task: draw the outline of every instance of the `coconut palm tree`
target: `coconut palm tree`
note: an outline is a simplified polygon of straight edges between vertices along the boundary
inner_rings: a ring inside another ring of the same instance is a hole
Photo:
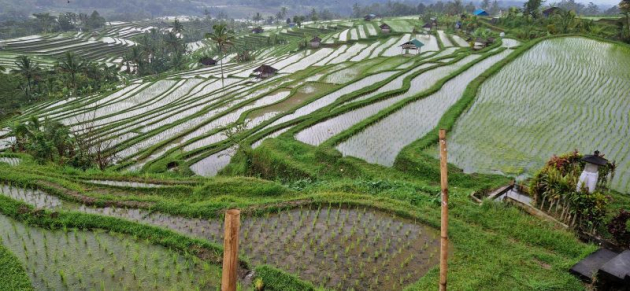
[[[70,52],[67,52],[62,60],[59,61],[56,65],[57,69],[65,73],[70,74],[72,86],[76,91],[76,75],[80,72],[86,67],[86,63],[80,59],[74,54]]]
[[[28,99],[30,99],[32,86],[31,84],[33,79],[40,73],[40,67],[36,62],[31,60],[28,56],[18,56],[16,59],[15,64],[17,68],[12,70],[12,73],[14,73],[22,75],[26,81],[26,95]]]
[[[213,26],[213,32],[205,35],[206,38],[211,40],[216,43],[220,56],[220,65],[222,86],[224,86],[223,60],[223,55],[228,46],[232,46],[235,38],[232,32],[228,30],[227,26],[224,24],[217,24]]]
[[[176,33],[182,33],[184,31],[184,27],[182,23],[179,20],[175,19],[172,26],[172,31]]]

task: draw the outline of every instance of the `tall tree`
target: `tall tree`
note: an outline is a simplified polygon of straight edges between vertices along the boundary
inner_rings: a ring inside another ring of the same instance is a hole
[[[79,59],[76,55],[71,52],[66,52],[63,59],[60,60],[56,65],[59,71],[66,73],[70,75],[72,87],[75,91],[77,89],[76,82],[76,76],[79,72],[83,70],[85,66],[85,62]]]
[[[309,16],[310,16],[311,21],[315,22],[319,19],[318,16],[317,12],[314,7],[311,11]]]
[[[262,16],[259,12],[255,12],[257,13],[253,16],[253,21],[256,23],[260,22],[263,18]]]
[[[39,65],[35,62],[31,60],[28,56],[18,56],[15,61],[16,69],[12,70],[12,72],[21,75],[26,81],[26,93],[27,99],[31,100],[32,94],[32,80],[41,72]]]
[[[622,0],[619,5],[619,10],[621,14],[625,16],[626,21],[626,25],[627,35],[630,39],[630,0]]]
[[[172,31],[176,33],[182,33],[184,30],[184,25],[177,19],[176,18],[172,25]]]
[[[233,33],[227,29],[227,25],[222,23],[223,24],[217,24],[213,25],[213,33],[207,33],[205,37],[211,40],[216,43],[220,56],[220,62],[221,76],[222,86],[224,86],[223,60],[223,55],[228,47],[233,45],[234,37]]]
[[[280,9],[281,17],[282,18],[286,17],[288,12],[288,11],[287,7],[282,6]]]
[[[542,6],[543,0],[528,0],[524,5],[524,9],[523,13],[534,18],[538,18],[540,14],[540,7]]]

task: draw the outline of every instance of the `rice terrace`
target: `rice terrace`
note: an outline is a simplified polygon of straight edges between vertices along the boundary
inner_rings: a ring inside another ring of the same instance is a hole
[[[517,1],[359,1],[351,3],[320,1],[217,1],[104,1],[100,5],[79,1],[8,1],[0,16],[0,290],[356,290],[630,290],[630,2],[612,3]]]

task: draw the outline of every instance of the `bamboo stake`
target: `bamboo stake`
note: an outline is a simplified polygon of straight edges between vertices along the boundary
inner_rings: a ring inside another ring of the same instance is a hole
[[[231,209],[226,212],[224,229],[224,251],[222,277],[222,286],[221,291],[236,291],[237,283],[238,250],[238,239],[240,223],[240,211],[236,209]]]
[[[441,238],[440,261],[440,291],[447,291],[447,269],[448,247],[448,170],[447,155],[446,132],[443,128],[439,132],[440,156],[441,180],[441,186],[442,190],[441,195]]]

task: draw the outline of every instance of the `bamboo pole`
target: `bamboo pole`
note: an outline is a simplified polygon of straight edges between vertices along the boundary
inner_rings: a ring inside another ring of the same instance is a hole
[[[440,261],[440,291],[447,291],[447,268],[448,246],[448,170],[447,155],[446,132],[443,128],[439,132],[440,156],[441,182],[441,238]]]
[[[221,291],[236,291],[237,283],[238,250],[238,239],[240,223],[240,211],[236,209],[232,209],[227,211],[225,215],[224,234],[224,249]]]

